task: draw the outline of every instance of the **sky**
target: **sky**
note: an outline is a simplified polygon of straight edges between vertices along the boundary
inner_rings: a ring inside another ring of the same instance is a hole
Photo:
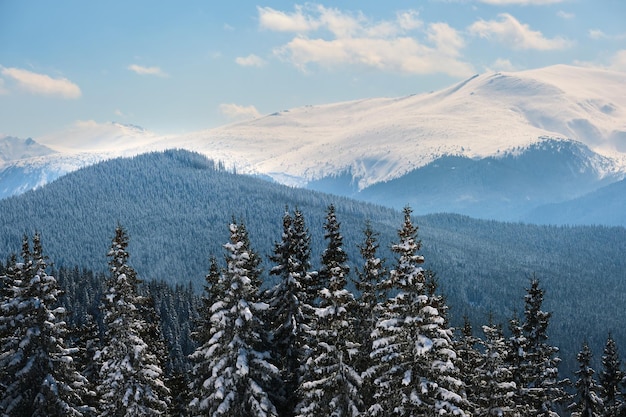
[[[626,71],[626,0],[375,0],[319,2],[187,0],[183,1],[111,0],[0,0],[0,134],[27,138],[60,132],[82,123],[100,124],[113,122],[137,125],[160,134],[192,132],[295,107],[374,97],[397,97],[441,89],[478,73],[532,69],[557,64],[580,65]]]

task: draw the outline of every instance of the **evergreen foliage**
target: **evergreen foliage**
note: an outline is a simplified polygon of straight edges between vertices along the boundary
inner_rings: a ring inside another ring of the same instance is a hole
[[[360,416],[364,408],[361,390],[361,376],[354,367],[355,359],[359,354],[359,346],[353,328],[353,311],[355,307],[354,296],[346,289],[349,267],[346,263],[348,257],[343,249],[343,237],[340,231],[340,224],[337,220],[334,205],[329,205],[326,222],[324,227],[328,244],[322,255],[322,264],[319,274],[323,286],[319,292],[319,307],[315,309],[316,316],[309,334],[311,341],[311,352],[305,364],[302,379],[299,387],[300,401],[296,408],[296,416],[301,417],[327,416],[348,417]]]
[[[372,334],[374,339],[372,357],[374,361],[373,367],[368,373],[376,385],[375,403],[369,410],[370,415],[402,416],[449,414],[467,416],[464,407],[468,407],[463,391],[463,384],[459,377],[459,370],[455,364],[456,356],[452,342],[452,329],[446,327],[446,321],[439,310],[445,310],[444,301],[430,290],[435,286],[428,286],[425,272],[421,266],[425,259],[416,253],[422,244],[417,240],[417,227],[413,225],[410,207],[405,207],[404,212],[404,222],[398,233],[399,241],[391,247],[397,255],[396,267],[390,271],[386,286],[397,294],[385,303],[382,313]]]
[[[595,372],[591,367],[591,363],[592,353],[587,343],[585,341],[577,357],[579,364],[579,369],[576,373],[577,379],[575,383],[576,393],[575,401],[568,408],[573,411],[572,414],[573,417],[600,417],[604,408],[602,400],[598,394],[600,388],[594,377]]]
[[[602,368],[599,374],[599,382],[601,386],[600,392],[604,408],[602,415],[604,417],[616,417],[622,415],[626,412],[623,399],[621,387],[623,384],[625,375],[622,368],[617,345],[611,334],[609,332],[603,352],[602,359]]]
[[[269,397],[268,388],[271,384],[279,379],[279,370],[269,362],[269,352],[265,351],[266,339],[261,315],[269,306],[265,303],[259,301],[259,280],[258,257],[251,248],[245,227],[233,222],[230,226],[230,242],[224,245],[227,252],[226,267],[220,274],[218,289],[224,290],[221,294],[214,296],[216,300],[207,313],[211,315],[202,319],[206,326],[210,326],[209,332],[210,338],[195,350],[191,357],[193,362],[192,399],[190,403],[192,415],[204,415],[213,416],[226,415],[238,417],[257,416],[277,416],[276,408]]]
[[[270,308],[269,315],[272,327],[272,352],[281,373],[281,389],[273,391],[281,415],[292,416],[298,401],[297,390],[301,377],[301,364],[305,363],[311,350],[307,343],[307,333],[311,328],[314,309],[312,303],[314,298],[310,293],[310,288],[313,282],[310,260],[310,237],[306,228],[302,213],[296,209],[293,218],[287,209],[283,216],[283,230],[281,240],[275,244],[274,253],[270,258],[275,264],[269,272],[280,277],[279,282],[267,292]]]
[[[1,389],[0,408],[1,415],[50,416],[88,416],[91,409],[83,404],[88,393],[87,380],[75,370],[73,357],[78,351],[66,345],[67,328],[63,318],[66,313],[65,308],[57,306],[61,291],[54,277],[46,273],[47,265],[43,254],[40,235],[34,234],[32,252],[27,236],[23,238],[21,257],[23,262],[16,262],[16,256],[12,258],[2,279],[3,283],[0,322],[0,385]]]
[[[164,377],[158,355],[163,353],[161,347],[148,345],[155,342],[154,327],[146,322],[151,318],[145,316],[149,300],[139,295],[137,286],[140,282],[134,269],[128,265],[128,236],[124,228],[117,225],[109,254],[110,277],[107,282],[101,305],[105,328],[103,348],[95,354],[95,359],[101,363],[97,388],[100,399],[99,416],[139,415],[150,416],[160,416],[167,412],[170,402],[170,393],[164,382]]]

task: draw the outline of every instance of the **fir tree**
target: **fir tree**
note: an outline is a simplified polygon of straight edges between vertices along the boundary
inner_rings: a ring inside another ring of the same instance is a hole
[[[275,399],[281,415],[286,416],[293,415],[295,407],[298,402],[297,391],[301,376],[301,364],[306,362],[310,349],[307,343],[307,333],[310,329],[312,319],[313,307],[305,287],[305,283],[311,282],[309,256],[309,233],[299,234],[293,217],[286,211],[283,217],[283,229],[281,241],[275,244],[274,253],[270,258],[275,264],[270,271],[270,275],[277,275],[281,280],[268,291],[272,329],[272,351],[281,372],[282,388],[275,390]]]
[[[361,351],[355,363],[356,370],[363,376],[371,366],[370,357],[373,341],[371,335],[377,323],[382,304],[386,298],[386,293],[381,284],[386,278],[387,272],[382,259],[376,255],[379,248],[378,235],[372,228],[369,220],[364,230],[364,239],[359,248],[363,261],[363,266],[357,270],[357,279],[354,284],[359,294],[355,311],[355,321],[354,325],[357,341],[361,347]],[[362,389],[362,395],[367,407],[372,406],[374,399],[374,389],[371,378],[364,378]]]
[[[434,294],[434,283],[427,283],[426,275],[421,266],[425,259],[417,253],[421,245],[417,238],[417,227],[412,224],[410,207],[405,207],[404,212],[404,224],[398,232],[399,241],[392,246],[392,251],[397,254],[396,268],[391,271],[386,285],[397,294],[386,302],[383,312],[372,335],[374,339],[372,358],[378,362],[368,373],[376,385],[375,403],[368,411],[370,415],[402,416],[451,414],[465,416],[468,404],[463,394],[463,385],[458,374],[458,368],[455,363],[456,353],[452,344],[452,329],[446,327],[445,304],[442,298]]]
[[[522,347],[524,357],[520,363],[522,403],[528,406],[531,412],[539,416],[554,416],[558,404],[564,402],[568,397],[563,388],[565,382],[558,379],[558,365],[561,359],[556,355],[560,352],[558,348],[547,343],[548,338],[547,331],[551,314],[542,310],[544,291],[540,288],[538,279],[533,279],[525,297],[524,321],[521,327],[524,337]]]
[[[11,264],[3,280],[6,285],[1,306],[0,326],[1,332],[0,376],[2,387],[0,402],[0,410],[3,415],[50,416],[87,416],[92,410],[83,404],[87,391],[87,380],[75,370],[73,357],[78,350],[66,345],[67,328],[63,319],[66,313],[65,309],[57,306],[61,292],[55,278],[46,272],[47,264],[43,253],[39,233],[33,237],[33,251],[30,250],[28,238],[24,237],[22,247],[22,262]]]
[[[516,386],[513,380],[513,375],[505,360],[508,356],[506,339],[503,335],[501,326],[493,323],[490,318],[489,324],[482,327],[485,335],[483,358],[481,365],[476,370],[477,389],[476,402],[477,407],[476,414],[488,416],[514,416],[522,414],[515,403]]]
[[[163,372],[157,354],[144,338],[153,336],[145,332],[152,332],[153,327],[147,325],[146,318],[141,315],[146,312],[147,299],[138,294],[138,286],[140,282],[133,268],[128,265],[128,237],[126,231],[118,225],[108,254],[110,275],[101,305],[105,328],[103,348],[95,354],[95,359],[101,363],[97,390],[100,398],[100,416],[132,416],[136,415],[157,416],[166,414],[170,403],[170,393],[164,382]]]
[[[302,380],[299,388],[301,400],[296,409],[297,416],[306,417],[323,416],[354,417],[359,416],[363,410],[363,401],[361,395],[361,376],[353,367],[354,359],[359,354],[359,346],[355,339],[352,320],[350,314],[354,307],[354,299],[351,293],[345,288],[349,271],[346,254],[343,249],[343,237],[340,232],[340,224],[337,220],[334,208],[331,204],[328,209],[325,226],[325,237],[328,242],[327,247],[323,253],[320,275],[327,286],[319,291],[320,305],[316,310],[316,319],[310,333],[315,339],[311,354],[306,363]]]
[[[600,388],[594,377],[595,372],[591,367],[591,363],[592,353],[586,341],[577,356],[580,370],[576,371],[577,381],[575,382],[576,394],[575,402],[568,407],[572,411],[572,417],[599,417],[602,415],[603,405],[602,399],[599,397],[598,392]]]
[[[268,309],[268,304],[259,301],[259,281],[260,270],[254,260],[258,258],[250,247],[246,229],[239,224],[231,223],[229,228],[230,232],[230,242],[224,245],[228,254],[226,260],[227,267],[220,275],[218,287],[224,292],[215,296],[215,301],[207,313],[212,315],[203,321],[210,327],[209,332],[210,338],[195,350],[191,357],[194,364],[190,407],[193,415],[204,415],[213,416],[226,415],[238,417],[251,416],[277,416],[275,405],[270,400],[267,388],[280,377],[278,369],[269,362],[269,353],[263,349],[266,344],[261,313]]]
[[[477,396],[479,395],[478,382],[478,373],[477,369],[481,364],[482,360],[482,356],[478,349],[481,342],[480,338],[476,337],[473,332],[473,328],[470,320],[468,316],[464,316],[463,321],[463,325],[460,330],[460,336],[456,339],[455,343],[457,355],[459,359],[458,364],[460,377],[464,384],[467,398],[470,405],[470,412],[477,402]]]
[[[602,359],[602,369],[599,374],[599,380],[601,387],[601,397],[604,406],[603,417],[619,417],[623,411],[624,405],[621,394],[621,386],[624,380],[625,375],[621,367],[621,362],[616,343],[611,334],[609,334],[604,349]]]

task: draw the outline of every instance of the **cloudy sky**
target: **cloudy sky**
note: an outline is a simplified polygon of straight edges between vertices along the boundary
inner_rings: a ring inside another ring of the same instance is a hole
[[[87,121],[97,123],[119,122],[139,125],[159,133],[176,133],[202,129],[298,106],[381,96],[400,96],[440,89],[479,72],[523,70],[557,64],[584,65],[626,71],[626,0],[374,0],[321,2],[184,0],[179,2],[167,1],[0,0],[0,134],[34,138]]]

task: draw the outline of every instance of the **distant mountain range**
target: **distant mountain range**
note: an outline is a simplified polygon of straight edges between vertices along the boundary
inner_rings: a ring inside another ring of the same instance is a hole
[[[134,126],[85,122],[66,132],[36,139],[55,152],[27,157],[13,154],[0,160],[0,197],[6,197],[40,185],[76,168],[116,156],[126,156],[171,148],[194,150],[237,170],[284,184],[330,192],[397,208],[410,203],[417,213],[454,212],[482,218],[517,221],[567,223],[574,219],[559,215],[559,207],[570,204],[583,210],[576,214],[576,223],[626,224],[613,211],[624,207],[597,201],[597,208],[588,218],[579,203],[592,193],[594,198],[609,198],[611,187],[604,192],[598,190],[623,179],[626,174],[626,73],[561,65],[528,71],[477,75],[441,91],[398,98],[378,98],[284,110],[261,118],[203,131],[164,137]]]

